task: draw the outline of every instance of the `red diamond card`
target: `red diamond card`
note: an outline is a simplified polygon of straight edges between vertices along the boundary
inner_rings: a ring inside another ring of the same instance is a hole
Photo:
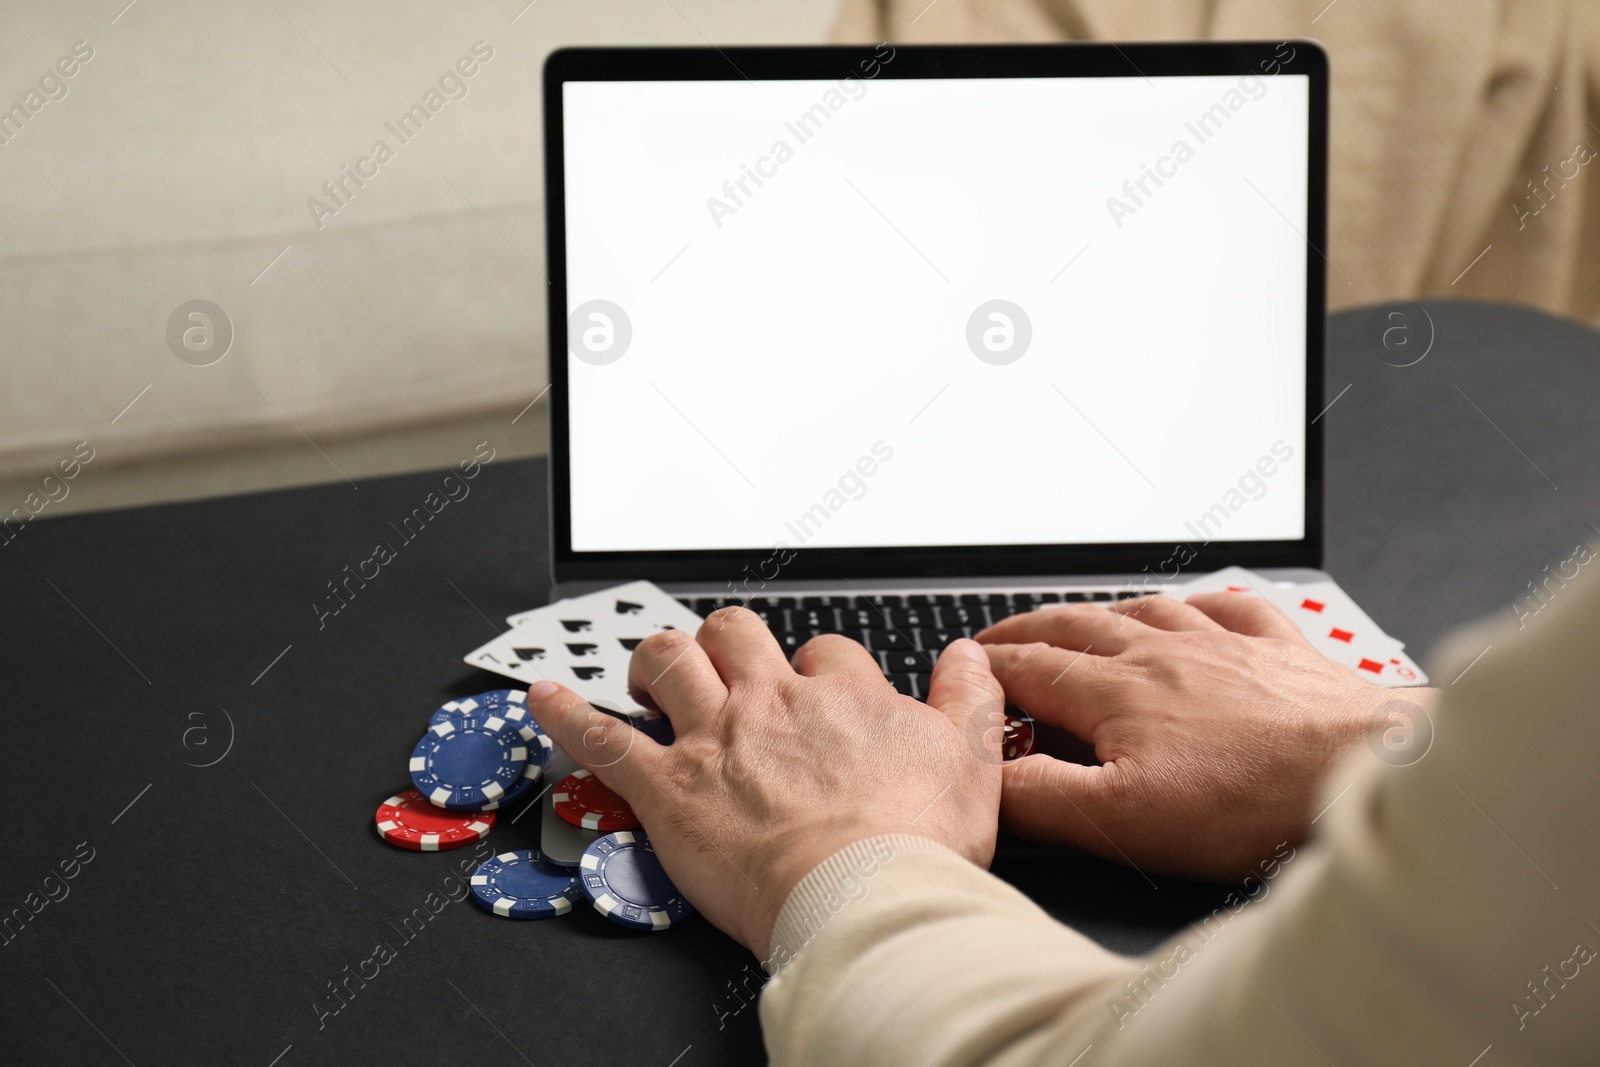
[[[1427,684],[1426,675],[1403,653],[1404,644],[1388,636],[1334,581],[1282,584],[1273,579],[1235,566],[1196,578],[1169,592],[1182,597],[1202,592],[1225,591],[1258,595],[1274,604],[1289,618],[1311,646],[1330,660],[1351,669],[1376,685],[1395,686]]]

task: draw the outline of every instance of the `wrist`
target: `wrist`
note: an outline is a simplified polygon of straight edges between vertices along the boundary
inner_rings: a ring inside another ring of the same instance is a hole
[[[1371,747],[1378,758],[1394,763],[1396,755],[1403,758],[1407,747],[1417,742],[1417,718],[1428,719],[1439,694],[1439,690],[1428,688],[1378,688],[1364,681],[1353,681],[1359,688],[1354,698],[1329,709],[1329,714],[1319,727],[1316,736],[1321,744],[1321,758],[1312,780],[1315,784],[1303,797],[1304,810],[1290,828],[1289,842],[1297,843],[1310,837],[1313,821],[1328,803],[1323,780],[1347,755],[1364,747]],[[1425,734],[1431,738],[1431,727]]]
[[[858,840],[833,852],[805,873],[786,894],[766,931],[766,937],[757,953],[768,973],[777,973],[844,911],[867,897],[878,874],[899,855],[929,852],[960,856],[937,839],[916,833],[888,832]]]
[[[1362,680],[1359,684],[1361,697],[1341,707],[1328,736],[1332,751],[1330,765],[1346,752],[1392,725],[1397,717],[1412,718],[1417,711],[1430,715],[1439,694],[1439,690],[1424,687],[1378,688]]]
[[[799,884],[830,859],[854,845],[893,832],[887,829],[852,823],[787,831],[778,836],[772,848],[770,860],[757,877],[757,887],[746,936],[740,939],[760,958],[766,960],[770,953],[774,928],[785,905]]]

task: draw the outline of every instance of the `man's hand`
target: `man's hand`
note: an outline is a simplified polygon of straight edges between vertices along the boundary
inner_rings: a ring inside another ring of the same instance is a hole
[[[1300,842],[1309,832],[1322,779],[1333,764],[1401,702],[1425,712],[1434,691],[1378,689],[1320,655],[1276,607],[1257,597],[1220,591],[1192,596],[1186,603],[1164,595],[1126,600],[1112,606],[1072,605],[1011,617],[980,633],[1009,703],[1090,743],[1102,765],[1092,768],[1035,753],[1003,767],[1002,828],[1026,837],[1075,845],[1102,857],[1151,871],[1216,880],[1240,879],[1281,842]]]
[[[574,693],[548,682],[530,687],[528,705],[538,724],[578,763],[593,772],[632,805],[672,880],[710,921],[764,957],[779,910],[794,886],[819,863],[851,843],[884,833],[913,833],[932,838],[985,867],[993,856],[1000,794],[1000,691],[982,647],[967,639],[947,647],[933,672],[928,705],[896,693],[862,645],[835,634],[815,638],[796,652],[793,667],[759,618],[741,607],[711,614],[694,638],[678,630],[657,634],[640,643],[630,662],[629,687],[642,703],[652,703],[671,719],[676,741],[665,748],[625,723],[597,712]]]

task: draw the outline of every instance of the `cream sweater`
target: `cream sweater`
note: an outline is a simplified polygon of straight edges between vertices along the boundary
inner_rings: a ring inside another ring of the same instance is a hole
[[[1433,668],[1444,694],[1427,754],[1407,766],[1390,765],[1362,745],[1324,783],[1328,807],[1312,844],[1278,850],[1229,905],[1141,960],[1116,956],[1053,920],[1016,890],[926,838],[893,835],[860,842],[823,862],[790,895],[774,932],[773,977],[760,1000],[767,1046],[775,1064],[1130,1064],[1481,1065],[1600,1063],[1600,661],[1600,582],[1587,572],[1564,587],[1547,584],[1548,605],[1531,617],[1457,634]]]

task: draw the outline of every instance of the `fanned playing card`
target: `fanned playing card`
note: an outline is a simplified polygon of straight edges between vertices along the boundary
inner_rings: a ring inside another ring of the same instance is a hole
[[[1199,577],[1171,591],[1181,599],[1196,593],[1229,590],[1263,597],[1281,608],[1314,647],[1333,662],[1341,663],[1376,685],[1391,687],[1426,685],[1428,677],[1404,651],[1404,644],[1386,634],[1335,582],[1328,581],[1282,586],[1261,575],[1236,566]]]
[[[1389,636],[1334,582],[1320,582],[1285,587],[1271,586],[1263,588],[1263,595],[1285,612],[1311,644],[1331,660],[1343,664],[1369,680],[1386,687],[1425,684],[1426,678],[1420,669],[1403,651],[1403,643]]]
[[[527,640],[512,640],[512,632],[495,638],[462,657],[467,664],[519,681],[525,686],[546,678],[545,668],[550,652],[548,645]]]
[[[547,613],[559,607],[573,605],[584,611],[592,612],[593,619],[646,620],[658,623],[657,629],[682,628],[694,633],[704,619],[652,582],[637,581],[579,597],[558,601],[544,607],[521,612],[508,617],[507,622],[512,626]]]
[[[506,622],[508,626],[514,627],[521,618],[534,616],[537,612],[548,610],[566,602],[566,600],[558,600],[546,605],[542,608],[524,611],[513,614],[506,617]]]
[[[1383,634],[1382,630],[1349,595],[1333,582],[1326,581],[1283,587],[1266,585],[1260,591],[1279,606],[1311,636],[1311,631],[1337,626],[1360,633]]]
[[[510,617],[511,630],[465,657],[466,662],[525,682],[547,679],[564,685],[598,706],[629,715],[643,714],[645,710],[627,694],[627,668],[634,647],[651,634],[674,628],[695,632],[703,619],[650,582],[641,581],[562,601]]]
[[[1242,567],[1232,566],[1213,572],[1203,574],[1169,590],[1170,594],[1182,599],[1195,594],[1207,592],[1230,591],[1262,595],[1274,584],[1268,579]]]

